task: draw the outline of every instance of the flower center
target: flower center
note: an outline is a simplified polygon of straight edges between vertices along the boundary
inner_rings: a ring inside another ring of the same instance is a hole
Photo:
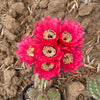
[[[54,64],[43,63],[41,67],[42,67],[43,70],[48,71],[54,68]]]
[[[72,38],[71,34],[67,32],[63,32],[62,34],[63,34],[62,40],[65,42],[69,42],[73,39]]]
[[[46,30],[43,34],[44,39],[55,39],[56,37],[56,33],[52,30]]]
[[[63,64],[69,64],[73,62],[73,55],[70,53],[66,53],[64,56],[63,62],[65,63]]]
[[[33,57],[34,55],[34,48],[33,47],[29,47],[29,49],[27,51],[28,56]]]
[[[56,52],[56,49],[51,46],[44,46],[42,51],[45,56],[47,57],[51,57],[55,56]]]

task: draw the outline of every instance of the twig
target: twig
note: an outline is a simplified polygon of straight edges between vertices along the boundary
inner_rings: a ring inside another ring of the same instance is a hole
[[[100,71],[100,63],[98,63],[97,70],[98,74]]]
[[[4,34],[4,28],[2,28],[1,36],[5,35]]]
[[[93,43],[96,38],[95,36],[94,36],[91,41],[89,46],[92,46]]]
[[[5,64],[1,65],[0,69],[1,69],[5,66],[3,65]]]
[[[91,47],[90,46],[86,52],[86,55],[88,55],[94,47],[94,46]]]
[[[98,35],[97,38],[97,42],[95,43],[99,43],[100,37],[100,35]]]
[[[88,54],[87,57],[87,62],[90,63],[90,58]]]
[[[86,43],[86,45],[90,44],[91,40],[90,41]]]
[[[86,59],[85,54],[83,58],[83,63],[85,63]]]
[[[95,67],[85,64],[83,65],[86,67],[92,69],[97,69]]]
[[[68,78],[59,78],[59,79],[64,80],[62,79],[66,80]]]
[[[17,65],[18,61],[19,60],[17,60],[13,67],[15,67]]]
[[[92,60],[88,65],[92,65],[95,60],[95,58],[93,59]]]
[[[7,67],[7,71],[8,70],[12,67],[13,67],[13,63],[11,66]]]

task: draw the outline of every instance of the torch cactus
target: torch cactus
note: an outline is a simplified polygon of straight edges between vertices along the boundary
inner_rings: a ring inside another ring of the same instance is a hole
[[[91,96],[93,96],[95,98],[100,100],[100,75],[94,78],[95,77],[93,77],[88,80],[87,87]]]

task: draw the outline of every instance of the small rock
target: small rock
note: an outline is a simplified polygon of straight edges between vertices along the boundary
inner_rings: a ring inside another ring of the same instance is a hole
[[[47,0],[41,0],[39,4],[40,8],[46,8],[48,5],[49,1]]]
[[[3,52],[0,52],[0,61],[3,60],[4,60],[4,59],[7,55]]]
[[[92,12],[93,8],[94,7],[90,4],[86,5],[87,4],[82,3],[79,9],[79,15],[82,16],[88,15]]]
[[[19,85],[19,81],[18,77],[14,76],[16,77],[13,77],[12,82],[13,85]]]
[[[66,85],[68,86],[66,88],[68,93],[67,94],[68,98],[66,99],[71,100],[76,100],[76,98],[80,93],[81,91],[85,89],[84,85],[82,83],[78,82],[74,82]]]
[[[2,94],[6,95],[6,93],[3,88],[4,87],[0,87],[0,94]],[[0,98],[0,100],[1,100],[1,99]]]
[[[16,86],[10,85],[12,86],[6,87],[8,86],[4,86],[4,88],[7,94],[8,98],[11,98],[16,96],[17,90],[18,87]]]
[[[13,41],[17,39],[17,36],[12,33],[5,28],[4,29],[4,35],[9,39],[7,40]]]
[[[16,71],[14,69],[12,70],[4,70],[4,81],[7,83],[11,82],[12,78],[16,75]]]
[[[25,8],[24,3],[20,2],[15,2],[17,3],[12,4],[10,11],[9,9],[10,14],[14,17],[16,17],[17,14],[24,14],[25,12]]]
[[[10,32],[15,33],[19,33],[20,29],[21,31],[19,23],[17,22],[16,21],[12,16],[8,15],[7,14],[4,20],[4,25]]]
[[[50,0],[49,4],[48,5],[48,11],[54,13],[60,11],[58,12],[62,11],[65,11],[66,7],[66,0]]]
[[[9,98],[15,97],[17,92],[19,81],[18,83],[19,80],[17,76],[16,75],[16,71],[13,69],[9,70],[5,69],[3,72],[4,76],[4,80],[5,84],[3,87],[6,92],[6,97]],[[6,98],[6,100],[7,100],[7,99]]]
[[[0,100],[4,99],[3,100],[7,100],[8,96],[7,96],[6,92],[3,87],[0,87]],[[3,96],[1,97],[1,96]],[[1,98],[2,98],[2,99]]]
[[[31,23],[32,22],[34,18],[32,16],[28,16],[28,23]]]
[[[4,59],[4,63],[7,67],[8,66],[14,62],[14,58],[12,57],[6,57],[8,58]]]
[[[0,50],[6,52],[8,54],[9,54],[9,50],[10,46],[8,42],[6,40],[2,40],[4,41],[1,41],[0,46]]]
[[[44,13],[44,18],[48,15],[50,15],[51,16],[47,10],[45,10]]]
[[[63,19],[65,15],[65,12],[61,11],[63,12],[58,12],[56,16],[54,17],[61,18]]]
[[[0,0],[0,14],[2,14],[6,11],[4,10],[7,9],[7,1],[5,0]]]
[[[88,18],[86,18],[82,21],[81,26],[86,30],[90,22],[90,19]]]

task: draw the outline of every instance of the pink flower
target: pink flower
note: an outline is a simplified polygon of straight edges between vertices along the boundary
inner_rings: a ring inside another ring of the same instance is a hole
[[[33,34],[35,35],[35,38],[31,38],[29,35],[27,38],[23,38],[23,40],[17,44],[18,49],[16,52],[19,57],[20,57],[19,61],[21,62],[25,62],[30,66],[36,66],[34,69],[34,74],[38,73],[40,78],[45,78],[43,79],[49,80],[57,75],[60,76],[60,72],[61,66],[62,66],[65,73],[69,70],[70,71],[75,72],[76,69],[83,64],[81,61],[83,57],[83,53],[81,49],[82,47],[82,43],[84,39],[83,35],[84,35],[83,29],[80,24],[81,23],[77,23],[73,20],[69,21],[65,19],[63,22],[63,24],[61,23],[61,19],[53,18],[52,20],[50,16],[48,16],[44,19],[43,17],[42,20],[35,24],[35,28],[32,33]]]
[[[84,32],[83,33],[83,28],[81,28],[80,23],[75,23],[75,21],[73,20],[70,21],[66,19],[63,21],[62,28],[62,32],[60,36],[60,41],[61,41],[63,45],[70,46],[75,46],[81,44],[82,44],[83,40],[84,40],[83,36]]]
[[[70,50],[63,50],[65,51],[64,55],[62,59],[62,63],[63,69],[65,72],[66,74],[67,70],[74,72],[75,72],[75,68],[76,69],[83,64],[81,61],[83,57],[82,55],[83,53],[81,49],[81,46],[78,47],[69,49]],[[64,47],[64,49],[65,49],[65,48]]]
[[[37,56],[37,60],[42,61],[54,61],[59,60],[60,61],[62,57],[63,53],[60,48],[61,48],[59,44],[58,46],[56,42],[50,43],[51,42],[48,43],[47,41],[43,41],[45,42],[42,42],[38,44],[37,45],[36,51],[37,53],[36,58]]]
[[[34,74],[38,73],[39,75],[40,80],[42,78],[46,79],[44,80],[49,80],[54,77],[58,75],[59,77],[60,75],[60,67],[61,69],[60,61],[52,62],[53,61],[49,61],[45,62],[47,61],[43,62],[37,61],[33,64],[37,67],[34,68]]]
[[[43,40],[48,41],[50,41],[48,42],[53,41],[57,41],[60,33],[61,33],[61,19],[58,20],[57,18],[50,19],[52,18],[49,16],[48,16],[44,19],[43,17],[41,22],[40,20],[39,22],[35,24],[35,28],[32,33],[33,34],[36,36],[36,40],[41,41],[45,41]]]
[[[36,59],[36,53],[34,52],[35,50],[35,44],[36,44],[34,39],[32,39],[29,35],[26,40],[26,38],[23,38],[23,40],[17,44],[18,50],[16,52],[18,57],[19,56],[20,57],[19,61],[21,62],[25,62],[28,64],[26,65],[31,65]]]

